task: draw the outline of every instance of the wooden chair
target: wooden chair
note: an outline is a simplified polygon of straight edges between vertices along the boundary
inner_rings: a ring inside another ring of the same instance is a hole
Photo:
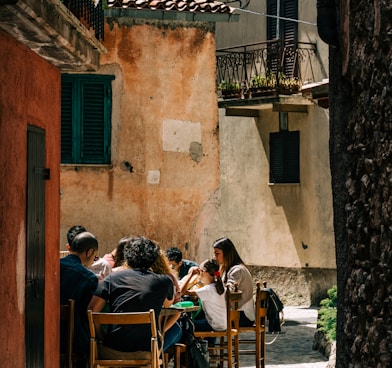
[[[154,309],[144,312],[120,313],[101,313],[88,311],[88,315],[90,331],[90,367],[95,368],[99,366],[114,367],[141,367],[158,368],[161,363],[159,358],[158,335]],[[96,325],[112,325],[115,324],[139,324],[137,325],[147,324],[151,326],[151,349],[148,351],[124,352],[118,351],[102,345],[98,346],[98,342],[96,334]]]
[[[254,355],[256,359],[255,366],[257,368],[265,368],[265,357],[266,323],[268,296],[268,291],[264,288],[260,288],[260,282],[256,282],[255,314],[255,325],[248,327],[239,327],[239,334],[240,332],[239,342],[240,346],[239,355]],[[249,338],[242,338],[241,335],[245,333],[254,333],[255,337],[251,339]],[[242,345],[254,345],[253,349],[247,347],[242,349]]]
[[[187,346],[184,344],[180,343],[176,343],[173,347],[169,348],[167,352],[164,353],[164,368],[168,368],[169,360],[169,356],[173,354],[174,364],[174,368],[181,368],[181,354],[184,354],[185,360],[185,367],[187,368],[188,366],[188,361],[186,353],[187,351]]]
[[[232,368],[233,364],[238,368],[239,366],[239,320],[240,312],[238,304],[243,292],[237,290],[231,292],[228,286],[226,288],[226,307],[227,329],[224,331],[195,331],[195,337],[203,339],[210,338],[218,338],[219,343],[216,346],[208,346],[210,358],[210,362],[215,362],[219,363],[221,368],[224,368],[224,363],[226,360],[228,368]],[[220,352],[216,358],[213,354],[214,350]]]
[[[60,305],[60,321],[65,322],[67,327],[67,341],[66,346],[64,351],[60,353],[60,363],[61,367],[72,368],[73,366],[73,351],[74,329],[75,302],[75,300],[69,298],[69,303],[65,305]]]

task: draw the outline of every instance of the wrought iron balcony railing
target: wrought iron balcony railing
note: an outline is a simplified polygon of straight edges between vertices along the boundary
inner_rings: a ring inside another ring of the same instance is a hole
[[[102,5],[102,0],[63,0],[63,4],[84,24],[87,29],[93,30],[96,39],[103,42],[104,36],[104,13]]]
[[[238,46],[217,50],[217,78],[218,94],[225,99],[251,98],[274,94],[289,94],[298,93],[304,83],[310,83],[315,82],[315,79],[312,61],[315,57],[316,53],[316,44],[299,42],[298,43],[286,44],[280,40],[272,40],[257,43]]]

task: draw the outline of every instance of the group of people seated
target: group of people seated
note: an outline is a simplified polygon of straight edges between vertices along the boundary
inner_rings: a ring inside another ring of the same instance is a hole
[[[87,316],[87,309],[96,312],[106,311],[114,313],[147,311],[154,308],[158,326],[162,307],[167,307],[180,301],[188,295],[199,300],[203,310],[194,319],[195,331],[222,331],[227,328],[226,321],[225,284],[234,289],[234,284],[242,291],[240,325],[253,325],[255,319],[252,276],[239,255],[233,243],[227,238],[218,239],[213,244],[213,258],[205,260],[199,264],[182,258],[182,251],[175,247],[164,250],[154,241],[142,236],[128,236],[121,239],[115,249],[101,258],[97,256],[98,250],[98,242],[94,235],[86,230],[83,226],[78,225],[72,227],[67,234],[67,248],[69,255],[60,259],[60,304],[67,304],[69,299],[75,299],[75,329],[74,352],[86,360],[81,359],[80,366],[85,368],[89,353],[89,332]],[[126,352],[150,349],[150,331],[138,328],[136,332],[132,326],[117,326],[106,331],[97,331],[104,345],[113,349]],[[179,312],[168,318],[165,324],[163,351],[167,351],[171,346],[181,341],[182,330],[178,320],[180,316]],[[65,342],[65,329],[61,328],[61,347]]]

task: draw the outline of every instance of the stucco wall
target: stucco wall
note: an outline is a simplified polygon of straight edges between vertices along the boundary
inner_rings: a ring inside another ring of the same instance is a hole
[[[64,246],[66,230],[75,223],[83,224],[98,237],[101,254],[114,248],[120,238],[128,234],[145,235],[158,241],[164,248],[174,245],[181,247],[186,257],[194,257],[198,250],[198,243],[190,240],[193,227],[197,221],[201,221],[209,215],[203,208],[217,188],[219,183],[218,134],[218,114],[215,81],[215,44],[212,26],[208,24],[173,22],[169,23],[154,21],[144,22],[121,17],[118,22],[109,19],[105,29],[105,46],[109,52],[102,59],[99,73],[116,75],[113,84],[112,142],[112,167],[83,167],[65,166],[61,167],[61,245]],[[135,170],[131,173],[121,168],[125,161],[130,162]]]
[[[0,167],[0,243],[1,247],[0,258],[1,267],[0,272],[0,308],[2,315],[2,327],[0,331],[0,345],[1,367],[25,367],[24,358],[25,264],[26,234],[26,151],[27,124],[31,124],[46,129],[46,165],[51,171],[51,178],[46,183],[46,222],[45,321],[45,367],[58,367],[59,345],[59,308],[59,265],[58,261],[59,223],[59,163],[60,131],[60,74],[57,69],[0,30],[0,150],[1,154]]]
[[[289,131],[300,130],[300,184],[287,184],[269,185],[269,133],[278,131],[278,113],[271,110],[261,110],[260,118],[232,117],[224,116],[224,109],[220,117],[221,179],[220,206],[215,218],[208,226],[206,242],[211,244],[213,240],[221,235],[231,237],[241,251],[241,255],[247,264],[286,267],[302,267],[335,268],[334,241],[332,219],[332,201],[330,179],[328,147],[328,111],[315,106],[307,113],[289,113]]]
[[[265,279],[287,295],[286,299],[297,304],[309,305],[318,299],[323,290],[308,286],[309,282],[323,285],[325,291],[336,283],[334,241],[331,184],[328,148],[329,135],[328,110],[315,106],[310,108],[309,113],[288,113],[289,131],[300,130],[300,184],[269,184],[269,133],[279,131],[278,112],[272,112],[272,108],[261,110],[258,118],[225,116],[224,108],[220,110],[220,149],[221,185],[216,201],[218,210],[210,221],[200,232],[204,248],[208,252],[214,240],[224,236],[231,238],[245,262],[253,268],[255,278]],[[294,268],[297,275],[291,279],[296,288],[300,288],[302,296],[297,299],[294,294],[290,297],[287,282]],[[322,272],[308,271],[312,269],[329,270],[327,280]],[[285,276],[280,272],[271,272],[271,267],[287,271]]]

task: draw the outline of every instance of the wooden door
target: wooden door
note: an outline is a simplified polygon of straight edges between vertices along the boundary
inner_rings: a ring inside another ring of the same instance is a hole
[[[27,182],[26,215],[26,277],[25,300],[25,367],[32,368],[44,367],[44,286],[45,264],[45,179],[48,179],[48,171],[45,167],[45,130],[29,125],[27,133]]]

